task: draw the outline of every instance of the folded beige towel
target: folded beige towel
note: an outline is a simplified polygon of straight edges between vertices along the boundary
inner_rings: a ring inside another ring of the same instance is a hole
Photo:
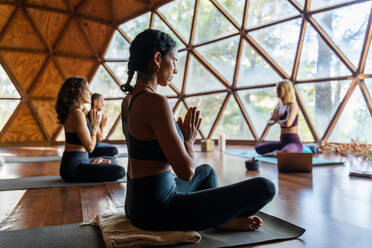
[[[101,230],[103,238],[107,248],[136,247],[159,246],[168,245],[172,245],[180,243],[198,243],[201,239],[201,235],[194,231],[180,232],[182,231],[150,231],[139,229],[133,226],[125,214],[112,213],[114,214],[105,214],[96,216],[96,217],[91,224],[98,226]]]

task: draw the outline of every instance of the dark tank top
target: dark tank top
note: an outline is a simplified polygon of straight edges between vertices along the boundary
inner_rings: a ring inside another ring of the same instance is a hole
[[[128,119],[131,109],[136,98],[140,95],[146,92],[151,93],[150,91],[142,91],[134,95],[129,104],[127,113],[127,117],[124,116],[123,106],[122,109],[122,127],[124,135],[125,135],[128,149],[129,157],[136,159],[143,160],[164,161],[168,161],[168,160],[163,152],[157,139],[149,140],[140,140],[132,136],[129,131]],[[175,123],[176,129],[183,142],[184,140],[183,135],[176,122]]]

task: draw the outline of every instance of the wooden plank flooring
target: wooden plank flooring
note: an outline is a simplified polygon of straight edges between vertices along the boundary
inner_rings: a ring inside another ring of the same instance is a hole
[[[260,247],[371,247],[372,241],[372,179],[348,177],[349,165],[357,166],[349,159],[345,165],[314,167],[312,174],[288,174],[278,173],[275,164],[262,164],[259,171],[246,171],[244,167],[245,159],[228,155],[216,151],[209,153],[195,152],[198,164],[208,163],[213,166],[218,173],[220,186],[259,176],[266,177],[273,181],[277,187],[277,193],[273,201],[264,208],[265,212],[306,228],[306,232],[300,239],[283,242],[260,245]],[[99,213],[123,211],[125,195],[125,183],[84,187],[76,187],[0,192],[0,230],[13,230],[45,226],[66,224],[92,220]],[[7,164],[0,167],[0,179],[33,176],[58,175],[59,162],[46,162],[44,163],[32,163]],[[43,148],[12,148],[0,148],[0,156],[7,156],[11,154],[19,156],[40,156],[44,155],[53,156],[61,154],[61,147]],[[126,167],[127,159],[122,157],[119,161]],[[196,146],[196,151],[200,150],[200,146]],[[242,146],[229,148],[243,148]]]

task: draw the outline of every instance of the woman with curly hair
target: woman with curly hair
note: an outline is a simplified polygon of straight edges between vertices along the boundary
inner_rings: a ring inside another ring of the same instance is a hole
[[[130,56],[128,64],[128,81],[122,86],[122,90],[129,93],[122,102],[122,115],[123,131],[126,137],[129,153],[127,190],[125,204],[126,215],[136,227],[151,230],[201,230],[214,227],[238,230],[255,230],[261,227],[262,220],[254,214],[271,201],[275,193],[275,186],[270,180],[260,177],[255,178],[222,187],[217,187],[217,175],[213,168],[206,164],[195,167],[193,146],[201,122],[200,113],[193,107],[189,109],[183,120],[180,118],[175,122],[166,98],[156,92],[159,86],[166,87],[177,72],[176,66],[177,56],[176,43],[169,35],[161,31],[148,29],[137,35],[130,45]],[[137,78],[134,88],[130,83],[136,71]],[[177,177],[172,174],[173,169]]]
[[[77,182],[75,181],[85,182],[114,181],[125,176],[125,171],[123,167],[119,166],[113,157],[109,157],[89,158],[88,153],[92,152],[96,144],[96,138],[99,125],[99,117],[96,110],[91,111],[89,117],[92,128],[88,128],[86,116],[84,112],[84,104],[90,104],[92,92],[89,89],[89,85],[86,79],[82,77],[70,77],[64,83],[59,91],[55,108],[58,117],[59,123],[64,125],[65,135],[65,149],[62,158],[60,169],[60,174],[63,180],[69,182]]]
[[[280,141],[263,143],[256,146],[255,149],[257,153],[262,154],[266,156],[276,156],[278,152],[301,152],[303,148],[303,145],[298,135],[298,120],[299,108],[295,100],[294,88],[290,80],[285,80],[278,82],[276,90],[279,102],[272,114],[271,118],[268,122],[268,125],[273,125],[277,122],[281,128],[281,132]]]

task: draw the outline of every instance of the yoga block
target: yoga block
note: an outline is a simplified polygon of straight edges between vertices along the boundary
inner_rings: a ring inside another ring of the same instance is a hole
[[[210,139],[204,139],[206,140],[202,140],[201,143],[201,150],[204,152],[209,152],[214,150],[214,140]]]

